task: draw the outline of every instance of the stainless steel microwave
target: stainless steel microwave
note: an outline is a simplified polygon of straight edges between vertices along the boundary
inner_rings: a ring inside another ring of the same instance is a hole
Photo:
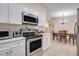
[[[37,25],[38,23],[38,17],[32,14],[24,12],[22,12],[22,23],[25,24],[30,24]]]

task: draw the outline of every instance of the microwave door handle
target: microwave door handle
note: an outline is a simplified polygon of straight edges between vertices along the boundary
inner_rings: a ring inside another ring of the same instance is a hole
[[[75,23],[74,30],[74,36],[77,40],[77,23]]]

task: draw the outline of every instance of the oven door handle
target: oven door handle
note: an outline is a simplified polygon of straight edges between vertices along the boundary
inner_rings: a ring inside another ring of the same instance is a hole
[[[32,42],[33,41],[42,39],[42,37],[37,37],[39,38],[32,38],[27,40],[27,42]]]

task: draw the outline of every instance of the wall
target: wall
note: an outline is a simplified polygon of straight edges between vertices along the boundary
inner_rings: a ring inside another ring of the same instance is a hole
[[[69,21],[68,22],[64,24],[63,25],[58,22],[63,18],[58,17],[60,18],[56,18],[52,19],[52,28],[54,25],[54,32],[58,32],[60,30],[68,30],[68,33],[74,33],[74,28],[76,20],[77,22],[76,16],[68,16],[70,17],[65,17],[65,20]]]

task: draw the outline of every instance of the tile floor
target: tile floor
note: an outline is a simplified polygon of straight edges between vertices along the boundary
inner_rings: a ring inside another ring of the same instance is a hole
[[[51,46],[51,47],[44,52],[43,55],[44,56],[76,56],[77,55],[77,51],[76,42],[75,40],[75,45],[72,44],[72,40],[70,43],[68,42],[65,44],[64,42],[60,42],[56,40],[53,41],[52,39]]]

